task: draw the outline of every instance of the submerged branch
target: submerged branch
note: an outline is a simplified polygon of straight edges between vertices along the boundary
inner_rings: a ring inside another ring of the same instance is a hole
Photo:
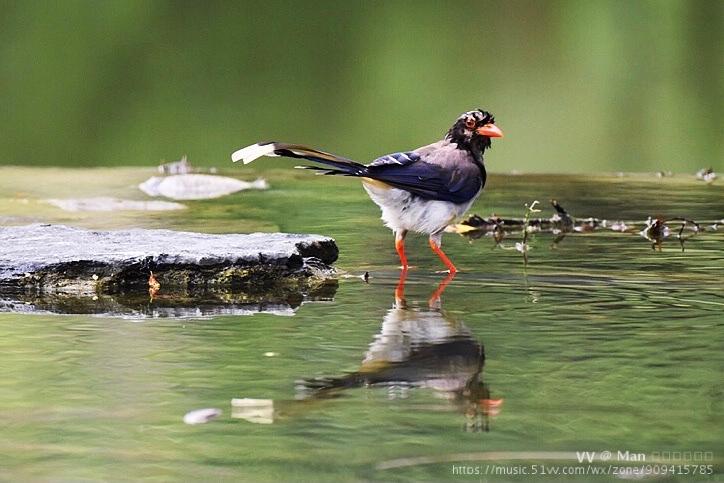
[[[526,211],[523,218],[503,218],[494,214],[485,218],[475,214],[460,223],[449,226],[446,231],[456,233],[471,239],[486,237],[493,237],[496,247],[508,248],[502,245],[503,240],[514,235],[523,234],[522,241],[515,244],[515,249],[523,253],[526,261],[530,235],[539,232],[556,235],[551,245],[554,249],[567,235],[608,231],[620,233],[638,234],[652,243],[652,249],[660,251],[663,240],[675,234],[683,252],[685,240],[705,231],[717,231],[719,226],[724,220],[705,223],[698,223],[691,219],[680,217],[667,219],[650,217],[644,221],[607,220],[592,217],[582,218],[573,217],[555,200],[550,201],[555,211],[549,218],[531,217],[542,210],[535,209],[537,201],[530,205],[526,204]]]

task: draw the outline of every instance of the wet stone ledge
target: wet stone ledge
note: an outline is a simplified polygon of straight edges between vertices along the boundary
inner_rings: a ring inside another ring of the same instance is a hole
[[[213,292],[241,294],[256,301],[299,299],[307,294],[319,291],[334,280],[335,272],[332,266],[338,255],[338,249],[333,239],[321,236],[278,233],[226,234],[221,235],[161,230],[134,229],[121,231],[92,231],[59,225],[32,224],[24,226],[0,227],[0,296],[20,301],[32,295],[62,294],[80,297],[108,294],[140,294],[148,290],[148,281],[151,270],[161,287],[159,294],[170,296],[175,293],[185,297]]]

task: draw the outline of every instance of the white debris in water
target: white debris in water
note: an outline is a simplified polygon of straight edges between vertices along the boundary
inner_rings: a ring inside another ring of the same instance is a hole
[[[172,162],[162,164],[158,166],[158,170],[160,174],[170,174],[174,175],[179,174],[187,174],[193,172],[193,167],[185,154],[180,160]]]
[[[93,197],[91,198],[61,199],[51,199],[45,200],[50,204],[63,210],[71,212],[99,212],[122,211],[165,211],[185,209],[185,205],[178,203],[157,200],[145,201],[128,200],[109,197]]]
[[[528,244],[526,243],[516,242],[515,245],[515,249],[520,252],[523,253],[524,253],[528,252],[530,248]]]
[[[183,419],[184,423],[191,425],[200,424],[204,424],[214,419],[222,414],[222,410],[215,408],[205,408],[188,412]]]
[[[699,170],[696,174],[696,178],[703,181],[707,183],[711,183],[717,178],[717,174],[713,170],[712,168],[706,168]]]
[[[274,357],[278,355],[278,353],[274,352],[265,352],[264,355],[266,357]]]
[[[623,232],[627,231],[630,227],[623,221],[615,221],[617,222],[613,222],[610,226],[611,231]]]
[[[216,198],[244,190],[253,189],[264,190],[270,188],[266,180],[260,178],[252,182],[248,182],[229,177],[201,174],[181,174],[164,177],[152,177],[139,185],[140,189],[150,196],[161,196],[176,200],[196,200]]]
[[[274,421],[274,401],[269,399],[235,398],[231,400],[232,411],[231,416],[234,418],[243,419],[250,422],[258,424],[272,424]]]

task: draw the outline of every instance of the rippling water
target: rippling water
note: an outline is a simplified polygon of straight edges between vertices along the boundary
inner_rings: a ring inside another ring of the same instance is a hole
[[[635,233],[572,234],[551,249],[552,235],[535,234],[527,268],[519,252],[497,248],[488,238],[470,242],[456,235],[446,234],[445,247],[462,272],[452,280],[433,272],[442,268],[422,238],[413,238],[407,247],[413,268],[402,288],[391,238],[359,187],[346,180],[320,193],[321,179],[274,171],[267,174],[273,190],[195,203],[182,213],[102,219],[96,215],[72,217],[53,210],[32,213],[37,219],[88,226],[141,225],[222,232],[267,229],[334,235],[341,249],[339,267],[348,273],[329,297],[276,313],[183,317],[138,318],[59,314],[0,314],[2,377],[0,381],[0,475],[10,480],[228,479],[233,480],[497,480],[501,477],[454,474],[456,465],[577,465],[575,451],[628,451],[649,455],[679,452],[723,471],[722,412],[724,355],[724,231],[706,231],[687,241],[683,253],[676,239],[665,239],[660,252]],[[557,198],[574,216],[643,221],[647,216],[682,217],[711,222],[724,218],[723,188],[678,178],[611,177],[495,176],[472,211],[485,215],[522,216],[524,202]],[[184,414],[199,408],[220,408],[223,414],[205,424],[184,425]],[[0,215],[17,216],[7,198]],[[369,270],[369,284],[356,277]],[[531,481],[530,476],[502,476]]]

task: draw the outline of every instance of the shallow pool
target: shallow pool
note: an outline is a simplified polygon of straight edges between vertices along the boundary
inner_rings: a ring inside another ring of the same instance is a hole
[[[657,251],[635,231],[572,233],[553,246],[554,234],[534,233],[526,267],[512,236],[497,247],[489,236],[471,242],[455,233],[444,236],[445,249],[462,271],[453,279],[434,272],[443,268],[420,236],[409,239],[408,256],[415,267],[401,283],[390,233],[379,223],[377,211],[354,180],[319,179],[304,173],[275,169],[263,173],[273,189],[187,203],[187,210],[159,213],[66,213],[41,201],[46,198],[106,194],[143,200],[134,187],[153,173],[149,170],[33,170],[0,168],[0,222],[11,224],[39,221],[103,228],[142,226],[214,232],[285,231],[331,235],[339,242],[341,278],[325,297],[308,298],[287,312],[233,316],[124,318],[52,313],[34,314],[0,313],[0,427],[0,475],[7,480],[163,480],[328,481],[369,480],[532,481],[532,472],[578,471],[569,481],[612,479],[591,474],[614,467],[671,466],[668,474],[691,465],[713,465],[713,473],[723,471],[724,323],[724,229],[710,226],[724,217],[724,188],[695,181],[693,177],[617,176],[494,175],[471,212],[520,218],[526,203],[540,199],[544,217],[552,215],[548,200],[555,197],[573,216],[642,222],[649,216],[690,218],[706,229],[681,245],[672,234]],[[221,415],[205,424],[184,425],[184,414],[199,408],[219,408]],[[578,462],[583,452],[595,452],[592,464]],[[234,172],[252,180],[255,172]],[[675,474],[673,479],[690,479],[693,475]]]

